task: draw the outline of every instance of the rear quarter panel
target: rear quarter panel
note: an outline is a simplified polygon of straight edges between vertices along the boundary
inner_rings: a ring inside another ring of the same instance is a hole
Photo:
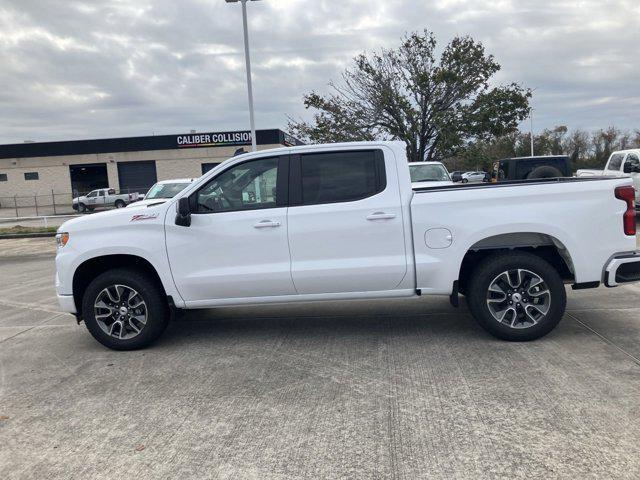
[[[614,253],[635,250],[635,237],[624,236],[622,218],[627,205],[614,197],[615,186],[632,184],[630,179],[612,179],[605,180],[513,185],[490,185],[479,188],[456,187],[452,189],[416,192],[411,203],[417,286],[426,293],[451,294],[453,282],[457,280],[463,258],[473,245],[492,236],[509,233],[543,233],[556,239],[570,254],[577,282],[601,281],[603,266]],[[428,248],[425,239],[426,231],[435,228],[445,228],[451,232],[452,242],[448,248]]]

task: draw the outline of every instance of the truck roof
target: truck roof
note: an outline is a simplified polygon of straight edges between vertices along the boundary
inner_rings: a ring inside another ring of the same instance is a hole
[[[640,154],[640,148],[634,148],[636,149],[632,149],[618,150],[614,151],[610,154],[623,153],[621,154],[633,153]]]
[[[189,183],[193,182],[196,178],[181,178],[179,179],[172,179],[162,180],[155,183],[159,184],[180,183]]]
[[[229,158],[235,159],[244,158],[248,158],[256,155],[294,153],[298,151],[310,152],[328,150],[335,150],[341,148],[347,148],[351,149],[360,147],[365,148],[371,148],[383,146],[387,146],[392,149],[406,148],[406,144],[401,141],[358,141],[354,142],[328,143],[275,148],[266,150],[259,150],[255,152],[249,152]]]

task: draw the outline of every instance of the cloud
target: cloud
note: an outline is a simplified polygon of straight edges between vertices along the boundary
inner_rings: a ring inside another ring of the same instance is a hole
[[[240,6],[219,0],[107,0],[3,0],[0,6],[0,142],[110,137],[183,132],[190,130],[219,130],[246,128],[248,121]],[[344,0],[265,0],[248,4],[257,120],[258,128],[284,127],[287,115],[307,117],[300,98],[306,91],[326,91],[328,80],[336,79],[357,53],[396,46],[404,32],[426,28],[435,31],[441,45],[456,35],[469,34],[482,41],[503,67],[496,79],[501,82],[515,81],[534,88],[535,128],[564,124],[571,127],[598,128],[613,124],[623,128],[640,128],[638,117],[640,65],[637,59],[640,31],[636,23],[640,10],[638,1],[568,0]]]

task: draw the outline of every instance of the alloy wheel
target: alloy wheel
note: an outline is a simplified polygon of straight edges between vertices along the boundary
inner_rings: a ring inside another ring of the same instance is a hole
[[[532,327],[544,319],[549,312],[551,304],[551,292],[541,276],[529,270],[523,269],[513,269],[501,273],[493,279],[488,288],[486,301],[489,311],[495,320],[512,328],[520,329]]]
[[[95,319],[101,329],[110,336],[123,340],[127,340],[135,337],[140,334],[147,322],[148,312],[147,306],[141,295],[131,287],[124,285],[116,284],[103,289],[98,295],[94,303],[94,309]]]

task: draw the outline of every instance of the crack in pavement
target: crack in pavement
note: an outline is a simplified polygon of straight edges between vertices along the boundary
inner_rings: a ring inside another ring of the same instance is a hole
[[[634,355],[628,352],[623,348],[616,344],[616,343],[597,331],[581,320],[567,311],[566,315],[571,318],[580,325],[591,332],[597,336],[606,343],[612,346],[631,359],[635,363],[640,367],[640,359]]]

